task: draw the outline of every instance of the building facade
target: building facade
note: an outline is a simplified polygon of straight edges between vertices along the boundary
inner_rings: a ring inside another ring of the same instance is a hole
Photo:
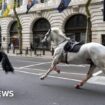
[[[30,10],[28,14],[26,14],[28,0],[20,0],[21,2],[18,1],[20,4],[18,8],[16,9],[20,19],[22,26],[22,35],[23,33],[22,40],[23,40],[22,47],[24,49],[28,47],[29,48],[30,48],[32,44],[32,47],[36,48],[40,47],[40,42],[43,37],[50,27],[58,27],[62,29],[62,31],[66,33],[66,36],[70,37],[74,40],[79,41],[85,41],[86,33],[86,28],[87,20],[85,8],[85,3],[86,5],[87,0],[71,0],[71,1],[67,9],[60,13],[58,12],[57,8],[60,3],[61,0],[36,0],[39,2],[33,6]],[[105,44],[105,23],[103,20],[103,0],[92,0],[90,7],[91,16],[92,28],[92,41],[100,43]],[[14,46],[18,48],[19,44],[19,37],[17,27],[17,22],[14,16],[14,14],[12,10],[11,10],[9,14],[9,16],[0,18],[0,38],[1,44],[3,48],[7,48],[10,42],[11,44],[11,41],[14,45]],[[7,0],[9,3],[9,1],[13,3],[14,0]]]

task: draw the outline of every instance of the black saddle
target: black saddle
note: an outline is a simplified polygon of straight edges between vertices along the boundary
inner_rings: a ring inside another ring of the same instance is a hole
[[[79,51],[81,47],[84,43],[85,42],[80,41],[82,42],[77,42],[69,41],[65,44],[64,48],[65,52],[74,52],[75,53]]]

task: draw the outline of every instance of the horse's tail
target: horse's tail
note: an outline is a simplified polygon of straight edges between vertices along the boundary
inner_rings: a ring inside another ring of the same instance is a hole
[[[8,56],[3,52],[0,52],[0,61],[2,65],[2,67],[5,72],[6,73],[10,72],[14,72],[14,69],[12,65],[9,60]]]

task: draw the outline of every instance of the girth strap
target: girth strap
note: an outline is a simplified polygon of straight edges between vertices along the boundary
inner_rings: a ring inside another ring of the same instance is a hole
[[[68,58],[68,53],[66,51],[65,58],[65,63],[68,64],[68,59],[67,56]]]

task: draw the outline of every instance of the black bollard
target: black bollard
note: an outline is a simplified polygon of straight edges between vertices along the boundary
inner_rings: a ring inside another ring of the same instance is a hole
[[[32,49],[30,47],[30,54],[32,57]]]
[[[25,51],[25,55],[29,54],[28,53],[28,46]]]
[[[53,57],[54,53],[54,48],[53,47],[51,52]]]
[[[7,47],[7,53],[9,53],[9,47]]]
[[[34,51],[34,55],[37,55],[37,52],[35,48]]]
[[[43,55],[45,55],[45,49],[43,49]]]
[[[15,54],[15,48],[13,48],[13,54]]]

